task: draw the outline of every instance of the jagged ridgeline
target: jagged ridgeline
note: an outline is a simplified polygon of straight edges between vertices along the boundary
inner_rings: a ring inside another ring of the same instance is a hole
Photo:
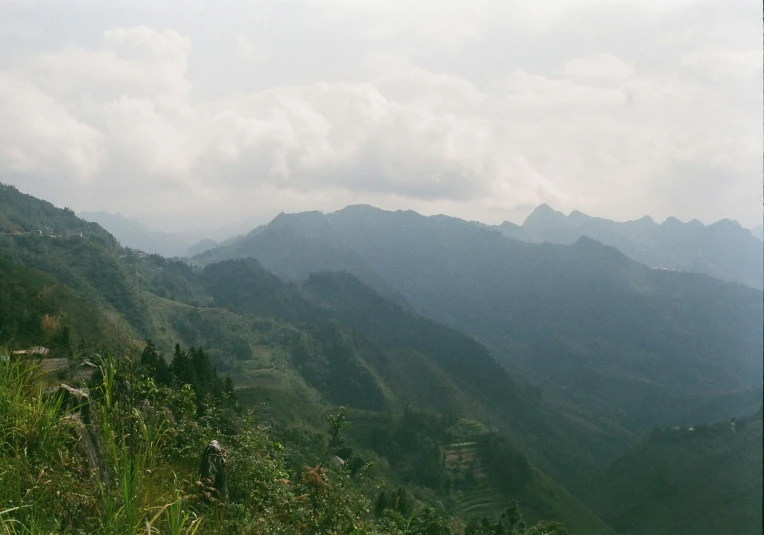
[[[171,510],[190,527],[194,514],[205,518],[198,529],[214,532],[216,517],[244,532],[260,533],[277,518],[287,533],[369,533],[507,533],[510,524],[519,529],[518,512],[541,533],[562,533],[558,520],[572,533],[613,533],[634,520],[625,514],[603,521],[591,508],[602,504],[587,484],[639,441],[639,431],[678,414],[699,423],[746,412],[738,409],[758,403],[757,383],[741,377],[757,367],[747,359],[756,344],[740,337],[760,313],[748,290],[675,273],[655,278],[651,270],[591,241],[571,247],[525,244],[501,251],[506,238],[475,225],[440,218],[422,232],[420,216],[409,214],[389,227],[384,215],[352,220],[337,239],[338,223],[318,213],[293,221],[286,217],[247,236],[257,248],[208,252],[204,262],[185,263],[123,247],[99,227],[6,186],[0,204],[5,230],[0,239],[2,282],[0,343],[11,351],[41,344],[73,361],[104,346],[132,357],[134,374],[147,376],[164,398],[153,398],[145,408],[165,403],[172,411],[186,403],[186,420],[174,412],[165,425],[180,437],[151,469],[192,482],[202,450],[214,437],[240,461],[236,473],[254,486],[230,494],[229,516],[215,517],[192,499],[199,491],[182,483],[146,489],[138,510],[154,507],[160,532]],[[626,404],[665,394],[673,380],[672,399],[666,413],[646,404],[629,413]],[[323,418],[348,405],[348,428],[335,437]],[[662,362],[674,362],[682,374],[651,376]],[[642,314],[668,312],[680,317],[644,323]],[[611,314],[638,331],[629,338],[606,315]],[[588,306],[563,307],[574,296],[594,296]],[[242,413],[222,402],[233,386]],[[704,394],[711,369],[718,373],[712,396]],[[726,361],[708,364],[724,348],[731,349]],[[314,509],[320,487],[327,510]],[[631,307],[631,318],[617,316],[623,303]],[[707,315],[688,308],[714,303]],[[541,389],[528,380],[549,376]],[[270,424],[270,433],[256,427],[256,422]],[[177,397],[194,395],[194,406]],[[576,385],[571,396],[559,387]],[[732,511],[719,508],[722,521]],[[702,338],[683,350],[694,335]],[[476,308],[482,299],[491,309]],[[405,249],[391,248],[399,240]]]
[[[506,222],[497,227],[503,234],[514,239],[531,242],[545,242],[571,244],[585,236],[615,247],[631,258],[652,267],[698,272],[729,281],[737,281],[761,290],[763,282],[761,239],[735,221],[725,219],[707,226],[696,220],[684,223],[673,217],[659,224],[647,216],[634,221],[618,222],[588,216],[578,211],[573,211],[567,216],[554,210],[547,205],[541,205],[519,226]]]

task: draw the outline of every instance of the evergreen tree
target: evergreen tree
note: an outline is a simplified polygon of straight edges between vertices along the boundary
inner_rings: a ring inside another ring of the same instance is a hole
[[[58,334],[55,340],[55,344],[67,357],[71,358],[73,355],[71,340],[70,330],[68,326],[64,326]]]
[[[234,385],[231,374],[227,372],[225,379],[223,387],[223,396],[227,403],[231,406],[236,406],[237,400]]]
[[[404,517],[410,516],[413,511],[414,504],[413,499],[409,492],[403,487],[398,487],[393,498],[394,509]]]
[[[384,489],[381,489],[375,501],[374,509],[375,515],[379,517],[384,511],[388,507],[387,499],[387,495]]]
[[[235,397],[235,393],[234,386],[231,374],[227,372],[225,379],[223,390],[226,395],[231,397]]]
[[[170,366],[170,370],[176,382],[182,385],[187,384],[194,385],[194,376],[190,361],[187,354],[181,349],[180,344],[176,344],[172,361]]]
[[[157,351],[155,346],[151,340],[146,340],[146,346],[141,354],[140,363],[147,376],[153,378],[157,385],[170,385],[172,376],[169,368],[162,355]]]

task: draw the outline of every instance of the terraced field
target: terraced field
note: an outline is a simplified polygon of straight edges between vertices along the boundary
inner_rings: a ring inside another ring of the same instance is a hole
[[[462,442],[447,445],[442,447],[442,452],[445,458],[446,467],[452,471],[463,472],[467,471],[477,455],[475,450],[476,442]],[[482,471],[475,474],[475,477],[483,477]]]
[[[446,467],[455,474],[465,474],[470,473],[469,479],[463,480],[452,493],[452,502],[462,518],[469,520],[477,520],[483,517],[493,517],[500,513],[508,504],[507,498],[487,476],[477,457],[477,439],[488,430],[480,422],[461,418],[453,428],[452,433],[454,442],[443,446],[442,451],[445,458]]]
[[[456,442],[465,442],[474,441],[474,438],[487,431],[487,428],[481,423],[474,420],[464,419],[460,419],[454,427],[454,437]]]
[[[456,508],[460,512],[462,517],[468,520],[477,520],[483,517],[496,517],[509,503],[506,495],[501,492],[498,488],[485,478],[481,478],[475,480],[468,490],[455,492],[453,497]]]

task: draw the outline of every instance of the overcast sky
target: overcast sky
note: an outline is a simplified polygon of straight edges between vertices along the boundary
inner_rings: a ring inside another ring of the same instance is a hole
[[[452,215],[486,222],[519,221],[542,202],[567,213],[573,210],[625,221],[648,214],[661,221],[670,215],[707,222],[733,217],[748,227],[762,223],[762,16],[759,0],[549,0],[545,1],[279,0],[138,0],[0,0],[0,180],[63,207],[124,213],[162,229],[265,222],[281,211],[332,210],[356,203]]]

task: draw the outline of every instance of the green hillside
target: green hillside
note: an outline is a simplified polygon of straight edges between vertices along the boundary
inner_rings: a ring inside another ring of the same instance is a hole
[[[0,213],[0,231],[4,235],[12,234],[17,236],[26,235],[68,237],[81,236],[87,238],[107,247],[114,248],[117,244],[116,240],[106,231],[95,223],[85,221],[77,217],[73,211],[67,208],[61,209],[54,206],[50,203],[20,192],[13,186],[0,184],[0,205],[3,209]]]
[[[657,429],[644,441],[615,462],[594,481],[589,501],[608,523],[623,535],[713,535],[721,533],[756,535],[762,532],[762,420],[760,411],[755,417],[712,425],[680,426]]]
[[[120,319],[118,314],[89,300],[84,299],[69,287],[59,282],[52,276],[42,271],[15,263],[4,257],[0,257],[0,337],[1,343],[12,341],[16,346],[24,348],[40,344],[64,357],[81,339],[106,341],[116,336]]]
[[[453,330],[413,314],[409,310],[382,298],[349,274],[318,273],[302,286],[285,284],[250,259],[212,264],[197,272],[168,261],[159,273],[184,272],[191,280],[185,287],[205,286],[214,302],[243,317],[268,315],[277,323],[290,322],[292,327],[272,333],[252,333],[252,323],[234,328],[211,321],[218,309],[182,307],[172,317],[173,332],[186,343],[231,350],[226,354],[211,349],[221,370],[239,373],[251,354],[248,345],[279,344],[291,366],[329,402],[376,410],[400,409],[407,403],[415,407],[476,417],[514,432],[523,449],[542,469],[570,481],[577,480],[609,458],[624,450],[630,435],[607,422],[596,422],[588,414],[563,412],[544,400],[539,390],[527,384],[516,384],[481,345]],[[201,298],[187,294],[187,300],[195,302]]]
[[[609,534],[614,533],[606,524],[586,512],[586,507],[552,479],[531,465],[508,436],[489,429],[476,421],[406,409],[401,415],[388,416],[354,410],[350,415],[351,426],[347,433],[349,443],[371,450],[384,459],[399,481],[413,483],[415,489],[435,489],[439,500],[447,510],[470,523],[498,516],[512,500],[520,500],[522,513],[529,521],[552,520],[564,520],[571,533]]]

